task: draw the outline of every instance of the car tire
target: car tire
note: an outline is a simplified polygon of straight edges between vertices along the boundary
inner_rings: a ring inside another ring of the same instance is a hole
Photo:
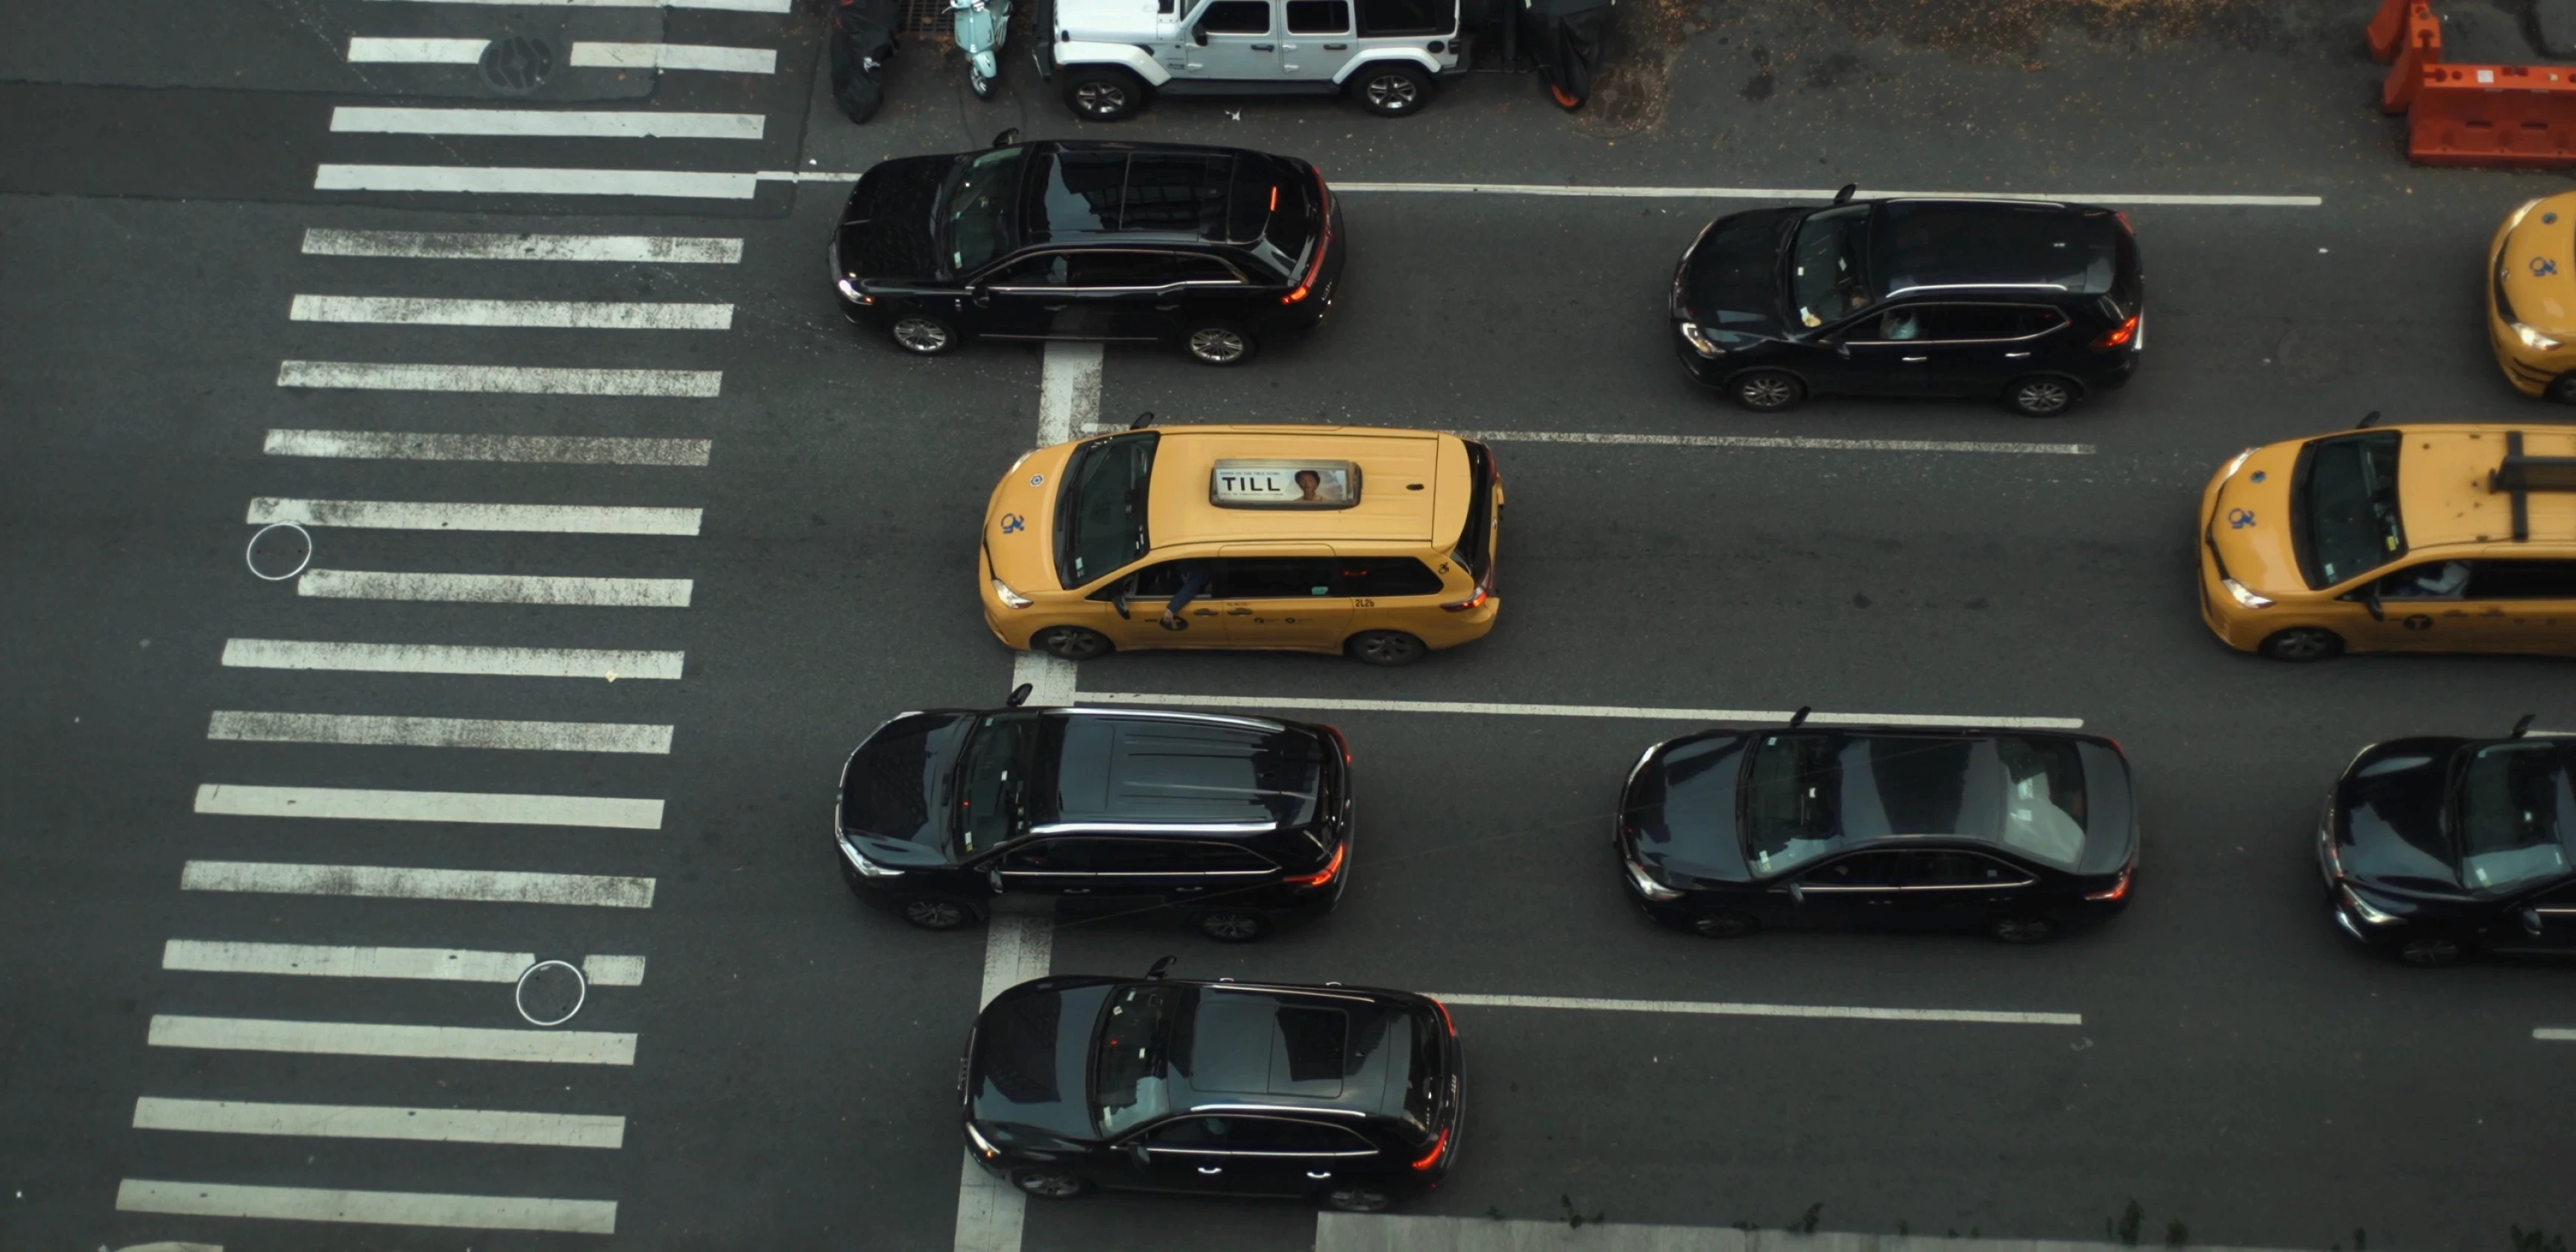
[[[1428,650],[1422,640],[1407,632],[1388,630],[1371,630],[1354,635],[1346,642],[1345,653],[1354,659],[1380,667],[1399,667],[1411,665],[1421,660]]]
[[[1688,924],[1692,932],[1705,938],[1720,939],[1748,938],[1761,928],[1758,919],[1739,911],[1718,909],[1706,909],[1695,913],[1690,918]]]
[[[1115,66],[1095,66],[1068,71],[1062,91],[1063,101],[1069,110],[1082,120],[1107,123],[1127,120],[1140,111],[1146,102],[1148,89],[1144,81],[1131,71]]]
[[[1417,65],[1406,61],[1381,60],[1363,64],[1349,79],[1351,94],[1364,110],[1383,117],[1401,117],[1420,112],[1432,94],[1432,79]]]
[[[897,317],[889,328],[890,337],[900,349],[917,356],[937,356],[953,351],[965,338],[952,323],[937,317],[919,313],[906,313]]]
[[[2308,663],[2332,658],[2344,651],[2345,643],[2341,636],[2323,627],[2302,626],[2282,629],[2265,638],[2258,647],[2259,653],[2268,659],[2296,663]]]
[[[1369,1213],[1381,1212],[1393,1206],[1393,1196],[1380,1188],[1352,1185],[1329,1188],[1318,1193],[1317,1200],[1320,1207],[1338,1212]]]
[[[1270,932],[1271,924],[1267,916],[1257,910],[1241,909],[1214,909],[1198,913],[1193,920],[1195,926],[1206,937],[1225,943],[1249,943],[1258,941]]]
[[[2564,404],[2576,404],[2576,373],[2558,376],[2544,389],[2543,398],[2549,401]]]
[[[2424,935],[2402,941],[2391,949],[2391,953],[2401,963],[2418,968],[2439,968],[2459,963],[2466,955],[2466,945],[2454,937],[2439,935]]]
[[[1042,628],[1031,637],[1031,648],[1061,659],[1078,662],[1103,656],[1114,650],[1115,645],[1107,636],[1087,628],[1061,625]]]
[[[1068,1200],[1083,1196],[1093,1188],[1089,1181],[1074,1175],[1049,1171],[1028,1170],[1014,1172],[1010,1179],[1013,1185],[1026,1195],[1036,1198],[1054,1200]]]
[[[2048,919],[2034,916],[2017,915],[1997,917],[1991,920],[1987,929],[1989,935],[1998,941],[2020,945],[2029,945],[2044,942],[2053,936],[2057,929],[2056,924]]]
[[[959,929],[980,919],[981,910],[971,902],[951,896],[923,894],[903,897],[899,904],[899,912],[908,923],[924,930],[943,931]]]
[[[1181,343],[1184,350],[1193,360],[1206,365],[1223,368],[1242,365],[1258,354],[1259,346],[1257,338],[1240,326],[1228,323],[1207,323],[1191,327],[1182,336]]]
[[[1806,385],[1796,375],[1780,370],[1755,370],[1736,376],[1727,383],[1728,394],[1739,406],[1755,412],[1779,412],[1794,407],[1806,397]]]
[[[2062,416],[2072,408],[2081,395],[2078,386],[2065,378],[2046,375],[2036,375],[2015,380],[2005,389],[2003,400],[2006,407],[2025,417],[2042,418]]]

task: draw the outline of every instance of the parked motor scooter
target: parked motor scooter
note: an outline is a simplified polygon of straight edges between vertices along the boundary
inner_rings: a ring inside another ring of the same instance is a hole
[[[1010,13],[1010,0],[950,0],[954,21],[954,35],[957,46],[969,59],[970,87],[979,98],[990,98],[998,72],[998,54],[1006,39]]]

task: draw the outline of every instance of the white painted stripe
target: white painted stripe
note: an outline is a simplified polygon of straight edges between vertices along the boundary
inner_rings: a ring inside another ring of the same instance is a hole
[[[143,1096],[137,1099],[133,1122],[135,1129],[231,1134],[405,1140],[602,1149],[620,1149],[626,1120],[620,1116],[564,1114],[484,1110],[211,1101]]]
[[[674,728],[670,725],[506,720],[216,710],[211,714],[207,739],[233,741],[618,753],[669,755]]]
[[[250,501],[245,518],[249,524],[289,522],[305,526],[382,529],[694,536],[699,533],[703,510],[695,508],[642,506],[606,506],[299,499],[262,497]]]
[[[676,680],[682,677],[685,652],[328,642],[236,638],[227,640],[221,663],[227,667],[364,672],[578,678]]]
[[[1731,723],[1785,723],[1793,714],[1792,710],[1757,710],[1284,697],[1197,695],[1162,693],[1114,693],[1082,691],[1077,702],[1225,707],[1566,717]],[[2081,729],[2081,718],[1947,715],[1931,714],[1812,712],[1807,724],[1992,728],[1997,729]]]
[[[336,106],[330,128],[333,132],[524,137],[648,138],[690,138],[756,141],[762,137],[765,119],[760,114],[672,112],[641,110],[532,110],[473,108],[408,108]]]
[[[726,330],[732,327],[733,305],[724,303],[596,302],[341,296],[297,294],[290,303],[290,320],[337,323],[633,330]]]
[[[704,467],[710,462],[711,439],[522,436],[508,435],[270,429],[262,449],[268,455],[327,458]]]
[[[584,958],[582,967],[585,978],[592,986],[632,987],[640,985],[645,973],[647,958],[633,955],[591,955]]]
[[[174,939],[166,940],[162,968],[197,972],[500,983],[514,983],[537,959],[532,953],[385,947],[332,946]]]
[[[954,1252],[1020,1252],[1026,1198],[1008,1182],[991,1177],[972,1157],[961,1154],[960,1192],[953,1230]],[[1050,916],[997,912],[987,923],[987,944],[979,1006],[988,1005],[997,995],[1023,982],[1046,976],[1050,970],[1053,922]]]
[[[567,62],[572,67],[625,68],[774,74],[777,51],[765,48],[645,43],[577,42],[572,45]]]
[[[477,64],[488,46],[489,40],[476,38],[408,38],[352,37],[349,42],[346,59],[354,63]]]
[[[1022,651],[1014,654],[1012,685],[1014,689],[1023,684],[1030,686],[1031,692],[1023,703],[1030,707],[1062,706],[1075,703],[1078,668],[1075,663],[1038,652]]]
[[[197,1216],[502,1230],[526,1230],[607,1235],[615,1233],[616,1201],[316,1189],[134,1179],[123,1179],[115,1202],[118,1211]]]
[[[1072,440],[1074,431],[1091,425],[1099,414],[1103,346],[1097,343],[1051,342],[1045,346],[1042,369],[1038,447],[1051,446]]]
[[[1445,193],[1556,197],[1602,197],[1686,199],[1831,200],[1838,189],[1617,186],[1591,186],[1532,184],[1398,182],[1335,182],[1333,191],[1351,193]],[[2029,200],[2124,205],[2165,205],[2219,207],[2320,207],[2322,197],[2305,195],[2161,194],[1884,190],[1864,189],[1869,198],[1911,197],[1988,200]]]
[[[508,603],[572,606],[687,608],[691,598],[692,579],[670,579],[408,573],[309,569],[298,580],[298,595],[319,598],[449,602]]]
[[[641,829],[660,829],[664,802],[658,799],[530,794],[202,784],[196,792],[195,811],[201,814],[295,818],[508,824]]]
[[[684,8],[783,14],[791,11],[793,0],[426,0],[433,3],[510,4],[535,7]]]
[[[1635,446],[1848,451],[2070,455],[2093,455],[2095,445],[2076,443],[1899,440],[1785,437],[1662,435],[1529,431],[1455,431],[1460,437],[1489,442],[1507,442]]]
[[[410,391],[711,398],[720,394],[722,371],[484,366],[282,360],[277,381],[278,386]]]
[[[2081,1014],[1772,1004],[1576,998],[1510,995],[1488,995],[1424,992],[1450,1006],[1545,1009],[1702,1015],[2066,1026],[2082,1026]]]
[[[2533,1038],[2539,1041],[2576,1042],[2576,1028],[2542,1028],[2534,1028]]]
[[[318,864],[208,861],[191,860],[183,868],[181,889],[220,892],[637,908],[651,907],[657,881],[651,878],[544,873]]]
[[[749,199],[757,194],[757,176],[751,173],[553,168],[324,164],[317,166],[315,189],[356,191],[655,197],[708,199]]]
[[[301,250],[308,255],[453,260],[508,260],[659,263],[667,264],[735,264],[742,258],[742,239],[715,237],[604,236],[486,233],[347,230],[307,228]]]
[[[169,1015],[154,1015],[146,1042],[157,1047],[327,1055],[352,1055],[555,1064],[632,1065],[637,1035],[630,1033],[525,1029],[503,1029]]]

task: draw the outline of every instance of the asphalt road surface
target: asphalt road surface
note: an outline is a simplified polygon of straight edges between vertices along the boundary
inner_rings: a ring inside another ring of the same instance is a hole
[[[1309,1247],[1315,1218],[1298,1207],[1119,1197],[1029,1207],[961,1188],[951,1083],[980,988],[1037,970],[1126,972],[1175,952],[1187,974],[1369,982],[1474,997],[1790,1006],[1788,1016],[1465,1004],[1476,1126],[1435,1213],[1779,1226],[1820,1201],[1826,1229],[2087,1238],[2132,1198],[2210,1243],[2472,1249],[2576,1223],[2565,1166],[2576,1053],[2534,1031],[2576,1025],[2567,970],[2502,962],[2421,974],[2352,951],[2319,908],[2307,840],[2324,786],[2363,741],[2576,722],[2565,661],[2411,657],[2290,668],[2226,652],[2193,612],[2191,513],[2208,472],[2237,449],[2358,419],[2561,421],[2498,378],[2476,314],[2479,251],[2501,212],[2561,179],[2404,166],[2358,41],[2367,4],[2181,6],[2147,21],[2088,6],[1713,4],[1669,46],[1666,94],[1569,119],[1520,77],[1477,78],[1397,124],[1328,101],[1166,105],[1119,129],[1078,127],[1014,55],[999,101],[977,104],[929,39],[908,43],[877,121],[849,126],[815,78],[819,17],[780,10],[236,1],[91,12],[22,4],[0,23],[0,368],[7,776],[0,818],[0,1247],[83,1248],[178,1240],[248,1249]],[[2146,249],[2151,341],[2133,386],[2047,424],[1973,404],[1837,401],[1757,418],[1691,387],[1662,338],[1668,267],[1701,221],[1759,198],[1354,189],[1347,288],[1322,332],[1225,373],[1158,351],[983,346],[921,362],[840,323],[819,262],[850,174],[887,155],[974,148],[1003,126],[1256,145],[1312,157],[1339,183],[1995,191],[2087,196],[2127,208]],[[982,630],[969,574],[984,492],[1049,421],[1075,434],[1149,410],[1168,420],[1365,422],[1487,432],[1510,484],[1498,630],[1399,673],[1311,656],[1143,655],[1060,668],[1016,661]],[[1143,920],[923,934],[848,897],[825,839],[835,769],[860,734],[896,710],[999,701],[1018,673],[1062,697],[1422,702],[1424,709],[1312,711],[1350,732],[1366,816],[1352,890],[1330,922],[1239,949]],[[1604,849],[1606,806],[1641,746],[1699,723],[1666,710],[1788,710],[2074,720],[2127,746],[2147,816],[2136,904],[2109,928],[2034,949],[1929,937],[1775,935],[1724,947],[1652,928],[1626,905]],[[513,987],[540,960],[586,968],[588,999],[556,1028],[544,987]],[[1452,704],[1593,706],[1600,715],[1443,711]],[[502,108],[550,116],[491,126],[435,110]]]

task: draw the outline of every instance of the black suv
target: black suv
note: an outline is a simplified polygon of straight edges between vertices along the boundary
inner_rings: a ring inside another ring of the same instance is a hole
[[[1059,975],[1002,991],[978,1016],[961,1071],[962,1128],[971,1157],[1033,1197],[1064,1200],[1098,1187],[1214,1195],[1307,1198],[1334,1210],[1375,1211],[1439,1185],[1455,1160],[1462,1121],[1460,1048],[1447,1009],[1428,996],[1372,988],[1162,980],[1164,960],[1144,980]]]
[[[1689,373],[1757,412],[1787,409],[1811,394],[1997,398],[2025,416],[2055,416],[2089,393],[2125,384],[2142,347],[2143,287],[2137,243],[2124,216],[2108,209],[2050,202],[1911,198],[1853,202],[1848,187],[1831,208],[1765,208],[1720,218],[1702,230],[1676,270],[1670,297],[1674,345]]]
[[[969,337],[1028,340],[1177,341],[1201,363],[1228,367],[1250,360],[1268,334],[1313,328],[1330,307],[1346,252],[1339,211],[1318,169],[1303,160],[1236,149],[1148,143],[1062,142],[1010,144],[1007,131],[998,147],[978,153],[900,158],[875,165],[855,186],[831,247],[830,274],[845,317],[886,330],[901,348],[920,355],[944,354]]]
[[[1231,716],[1135,709],[1008,709],[907,712],[879,727],[853,752],[842,776],[834,837],[843,877],[865,899],[893,903],[912,924],[936,931],[955,928],[980,918],[985,901],[1002,892],[1046,893],[1107,912],[1179,906],[1204,935],[1234,943],[1256,940],[1287,918],[1329,913],[1347,885],[1353,814],[1348,750],[1338,731],[1326,726]]]

